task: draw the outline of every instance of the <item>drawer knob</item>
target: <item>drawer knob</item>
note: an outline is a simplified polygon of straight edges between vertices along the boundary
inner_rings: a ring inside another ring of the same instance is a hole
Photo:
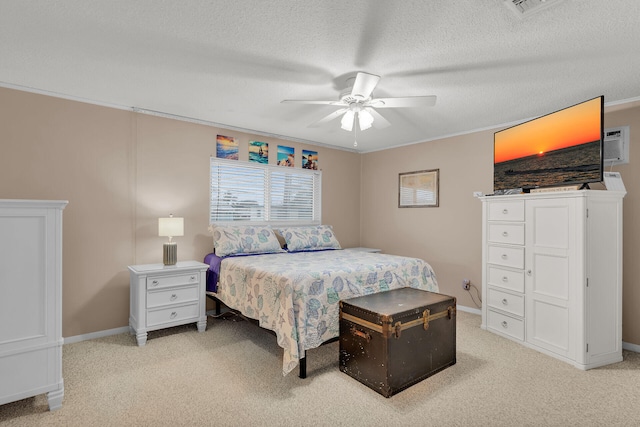
[[[170,298],[171,301],[173,301],[177,299],[177,295],[176,294],[172,294]]]
[[[177,312],[173,311],[175,312],[173,312],[170,314],[170,318],[173,319],[177,316]]]
[[[532,270],[528,270],[527,273],[528,276],[531,276],[532,274]]]
[[[507,231],[504,231],[502,234],[503,237],[508,237],[508,235],[509,235]]]
[[[503,276],[502,279],[502,281],[506,283],[507,281],[508,283],[508,278],[507,276]]]
[[[508,215],[508,209],[504,208],[506,209],[503,209],[502,213],[506,215],[507,213]]]
[[[501,257],[504,261],[505,260],[508,258],[507,255],[508,254],[502,254]]]
[[[508,302],[506,298],[505,297],[502,301],[503,306],[504,305],[508,305]]]
[[[507,321],[502,321],[501,326],[502,324],[503,328],[507,328],[508,326],[508,325]]]
[[[190,275],[190,280],[193,281],[197,280],[196,279],[196,276],[192,275],[191,277]]]
[[[153,280],[152,283],[153,286],[157,286],[159,283],[159,281],[157,280]]]

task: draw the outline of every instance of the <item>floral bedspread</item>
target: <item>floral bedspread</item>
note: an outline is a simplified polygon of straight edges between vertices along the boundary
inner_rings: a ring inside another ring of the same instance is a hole
[[[305,354],[305,350],[316,348],[326,341],[339,336],[339,300],[404,287],[412,287],[435,292],[439,290],[434,272],[429,264],[420,259],[346,249],[323,251],[258,255],[224,258],[221,264],[217,296],[228,307],[238,310],[248,317],[258,320],[260,326],[275,331],[278,344],[284,349],[283,366],[283,376],[294,369]]]

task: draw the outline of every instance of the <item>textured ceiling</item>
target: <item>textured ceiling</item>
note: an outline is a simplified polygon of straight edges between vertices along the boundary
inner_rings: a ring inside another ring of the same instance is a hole
[[[347,78],[360,70],[383,77],[374,92],[375,97],[438,95],[435,107],[378,110],[393,125],[383,130],[372,128],[357,134],[358,151],[370,151],[519,122],[604,94],[607,105],[640,99],[640,2],[636,0],[564,0],[522,19],[500,0],[417,1],[403,0],[298,1],[284,0],[175,1],[87,0],[33,1],[0,0],[0,84],[117,106],[150,110],[209,122],[225,127],[299,141],[333,145],[353,150],[354,133],[342,130],[338,119],[318,128],[307,127],[335,109],[320,105],[280,104],[283,99],[336,99]]]

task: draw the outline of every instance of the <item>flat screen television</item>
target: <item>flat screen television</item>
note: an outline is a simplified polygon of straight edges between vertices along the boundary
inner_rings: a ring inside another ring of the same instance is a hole
[[[603,139],[604,95],[494,133],[494,193],[499,194],[518,189],[526,192],[534,188],[581,185],[581,188],[588,188],[588,183],[602,182],[603,172]]]

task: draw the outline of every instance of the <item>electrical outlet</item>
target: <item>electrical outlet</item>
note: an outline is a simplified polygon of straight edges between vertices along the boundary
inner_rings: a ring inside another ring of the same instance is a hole
[[[468,279],[463,279],[462,284],[462,288],[465,290],[470,290],[470,280]]]

